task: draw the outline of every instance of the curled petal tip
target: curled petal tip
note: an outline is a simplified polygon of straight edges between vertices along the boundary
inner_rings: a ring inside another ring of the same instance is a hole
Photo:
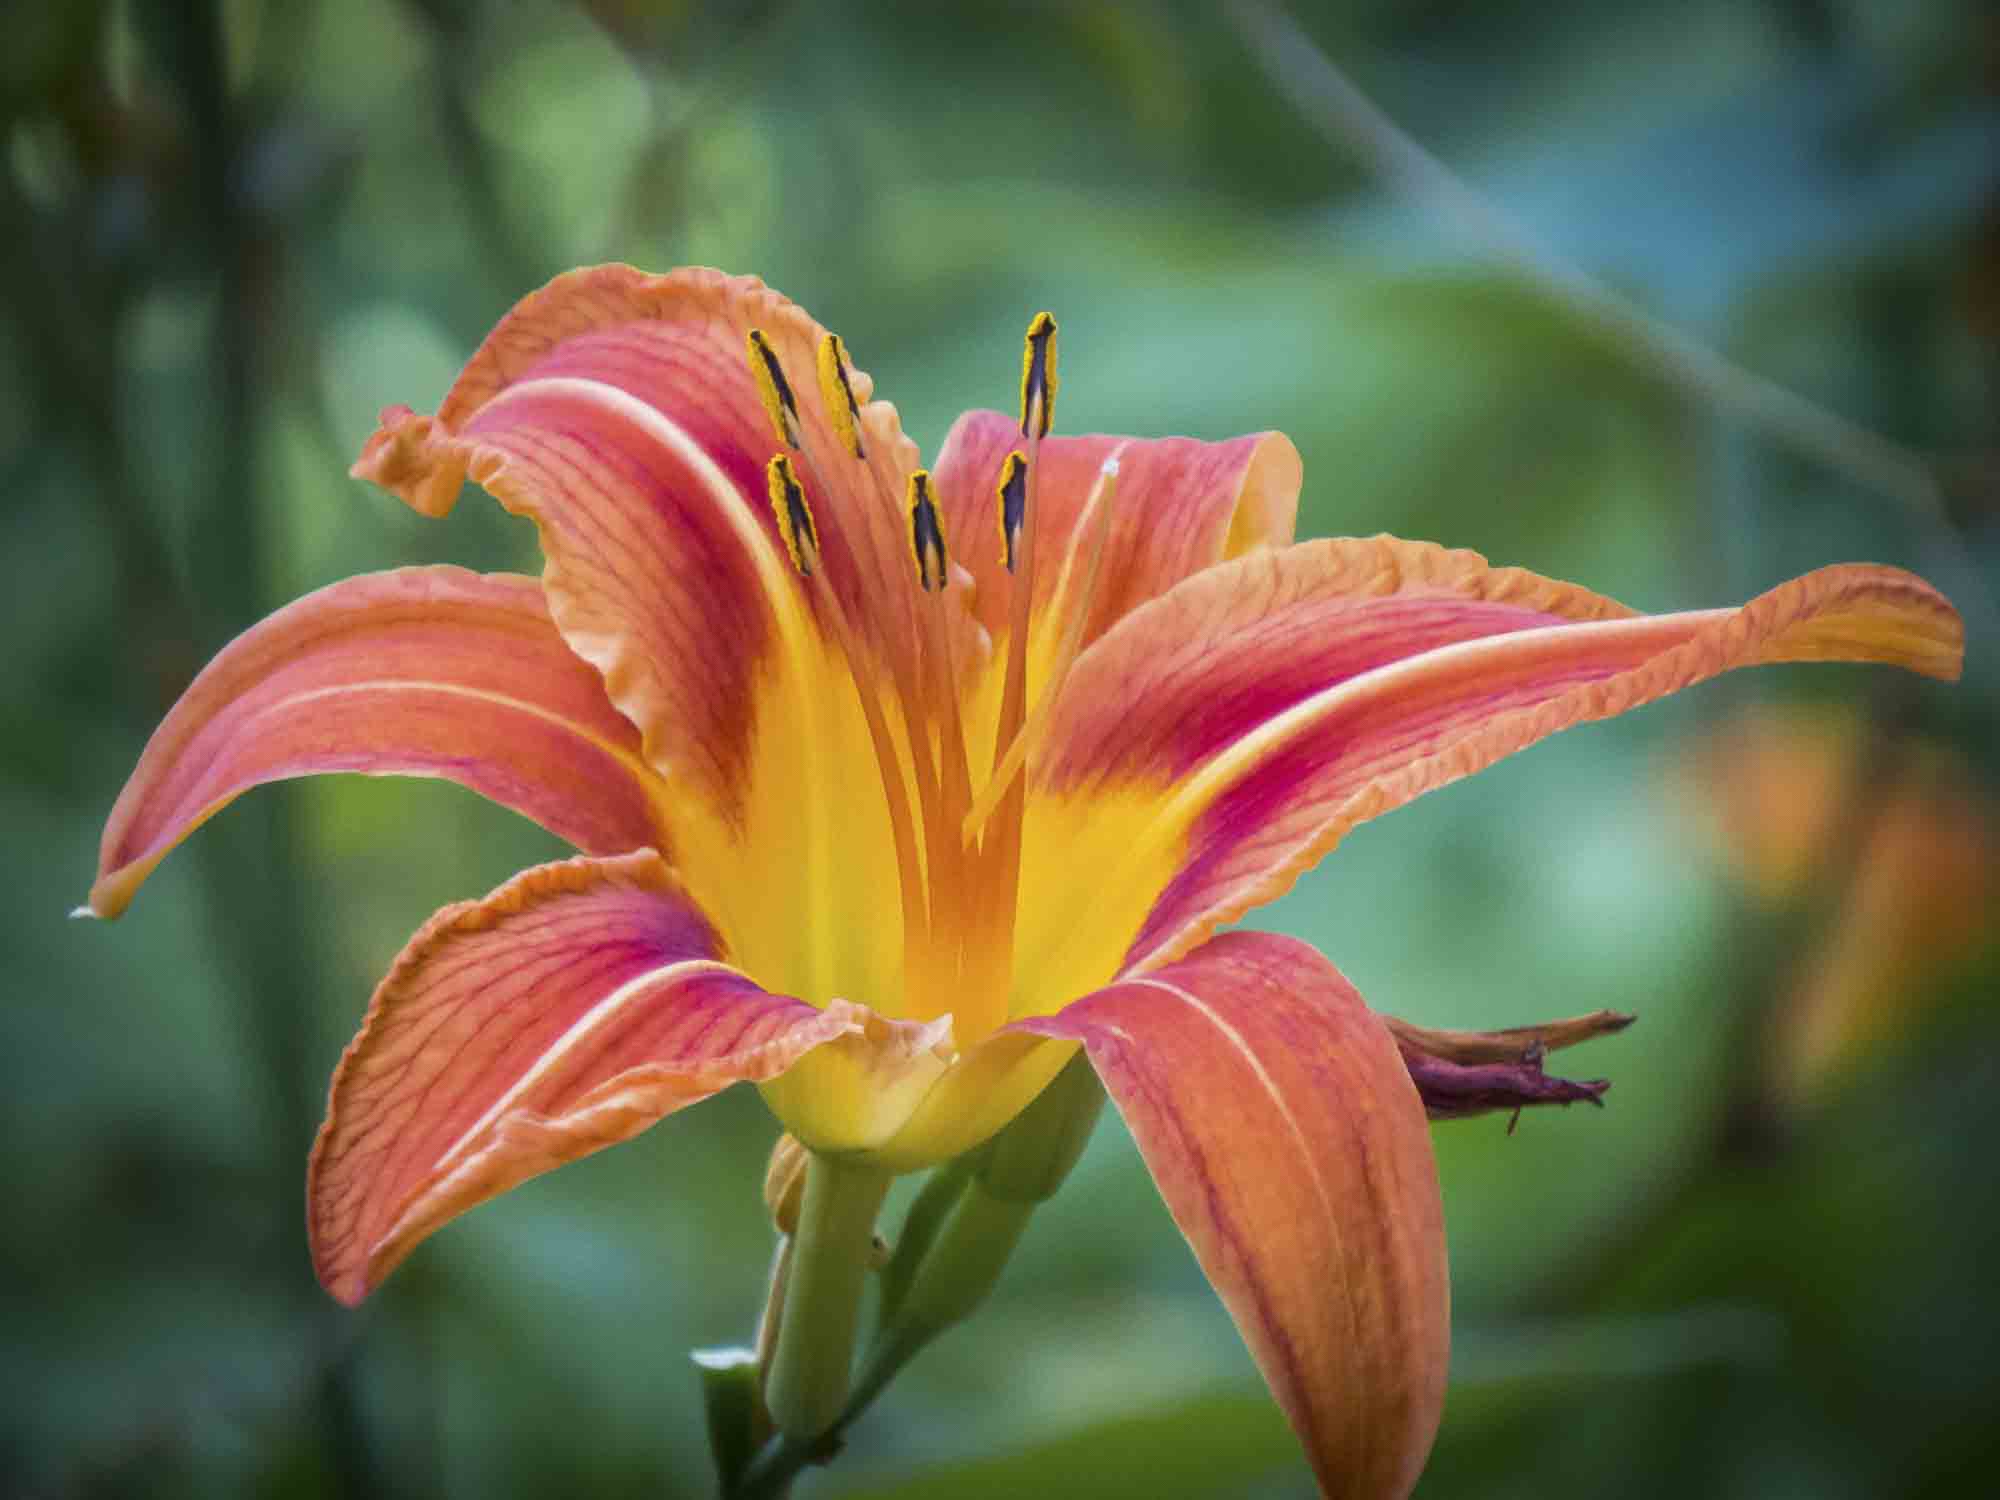
[[[107,921],[116,920],[128,909],[139,887],[158,863],[164,850],[103,873],[93,884],[84,903],[70,911],[71,919],[88,918]]]
[[[348,1308],[358,1308],[366,1299],[371,1288],[365,1276],[356,1274],[321,1280],[323,1288],[333,1299]]]
[[[377,431],[369,437],[349,476],[371,482],[397,496],[420,513],[434,517],[446,515],[455,503],[466,475],[466,458],[448,434],[439,434],[435,417],[419,415],[406,405],[392,405],[380,411]]]

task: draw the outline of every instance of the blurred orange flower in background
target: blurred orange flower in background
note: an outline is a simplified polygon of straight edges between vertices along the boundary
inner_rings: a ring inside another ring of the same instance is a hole
[[[1929,739],[1891,736],[1848,708],[1765,707],[1741,713],[1697,746],[1674,772],[1676,796],[1759,906],[1806,924],[1810,942],[1773,998],[1768,1038],[1770,1081],[1783,1104],[1805,1108],[1833,1096],[1874,1051],[1920,1023],[1921,1012],[1996,939],[1995,910],[2000,898],[2000,812],[1962,755]]]

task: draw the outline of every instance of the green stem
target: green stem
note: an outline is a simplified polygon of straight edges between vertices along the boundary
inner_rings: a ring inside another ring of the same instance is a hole
[[[776,1345],[766,1377],[765,1396],[773,1418],[788,1437],[805,1440],[820,1439],[835,1425],[847,1404],[859,1307],[871,1255],[875,1221],[891,1177],[882,1168],[816,1155],[810,1160]]]
[[[975,1181],[966,1184],[929,1253],[924,1257],[895,1312],[872,1345],[842,1422],[851,1421],[910,1360],[945,1330],[969,1317],[988,1297],[1023,1233],[1035,1205],[994,1198]]]
[[[939,1205],[933,1207],[921,1236],[927,1241],[895,1307],[874,1340],[853,1389],[831,1421],[816,1431],[787,1431],[772,1439],[729,1492],[730,1500],[783,1500],[793,1479],[806,1467],[826,1460],[838,1448],[841,1431],[854,1422],[911,1359],[948,1328],[968,1317],[990,1294],[1036,1206],[994,1198],[965,1174],[947,1168],[932,1180]],[[787,1298],[779,1344],[782,1350],[795,1310],[795,1289]],[[800,1235],[812,1210],[813,1182],[809,1176]],[[949,1212],[937,1211],[949,1195]]]
[[[834,1433],[817,1438],[802,1440],[779,1436],[773,1439],[744,1473],[739,1484],[725,1491],[726,1500],[784,1500],[789,1495],[792,1481],[807,1467],[828,1457],[839,1444]]]

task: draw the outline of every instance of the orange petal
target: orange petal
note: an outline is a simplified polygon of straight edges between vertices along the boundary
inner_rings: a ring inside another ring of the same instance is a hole
[[[1105,459],[1116,456],[1120,468],[1101,572],[1084,638],[1089,643],[1128,611],[1210,565],[1261,546],[1281,546],[1291,541],[1303,468],[1295,446],[1281,433],[1267,432],[1214,444],[1181,437],[1145,440],[1099,435],[1049,438],[1041,443],[1037,526],[1036,605],[1039,610],[1064,587],[1080,592],[1078,555],[1095,541],[1088,508]],[[1005,636],[1011,578],[1004,567],[995,489],[1006,454],[1024,446],[1016,419],[995,411],[969,411],[954,424],[939,456],[936,477],[954,561],[968,568],[977,584],[974,603],[979,620],[995,638]]]
[[[1423,1467],[1441,1416],[1448,1360],[1449,1298],[1441,1202],[1424,1109],[1390,1034],[1333,966],[1308,945],[1271,935],[1233,932],[1148,975],[1112,984],[1049,1017],[1016,1023],[1016,1029],[1080,1041],[1130,1129],[1165,1200],[1303,1443],[1324,1494],[1374,1499],[1408,1495]]]
[[[1611,717],[1732,668],[1791,660],[1878,661],[1949,679],[1960,670],[1963,626],[1948,601],[1921,580],[1893,568],[1854,565],[1824,569],[1784,584],[1740,608],[1646,617],[1587,591],[1428,545],[1382,538],[1314,542],[1221,565],[1128,616],[1077,662],[1032,775],[1037,794],[1056,803],[1120,808],[1141,822],[1122,834],[1121,867],[1093,872],[1092,887],[1117,894],[1141,887],[1159,892],[1128,951],[1128,965],[1156,965],[1187,951],[1224,923],[1281,893],[1357,824],[1578,722]],[[1088,915],[1070,908],[1072,925],[1087,928]]]
[[[823,664],[805,635],[815,607],[787,559],[766,498],[765,465],[779,446],[745,358],[747,330],[763,329],[797,393],[824,573],[871,651],[910,652],[905,610],[918,591],[898,505],[917,455],[887,403],[868,401],[871,381],[853,372],[868,466],[842,449],[812,380],[820,325],[759,281],[695,268],[655,277],[615,264],[566,273],[512,309],[469,362],[434,418],[390,407],[354,469],[429,514],[448,510],[468,474],[514,512],[532,517],[542,537],[550,611],[573,648],[602,670],[614,703],[643,730],[647,757],[733,822],[746,795],[760,687],[770,678],[816,674]]]
[[[662,783],[639,761],[637,732],[610,704],[597,673],[567,648],[549,618],[534,580],[429,566],[355,577],[300,599],[239,636],[198,676],[153,736],[107,821],[89,911],[104,918],[119,915],[155,865],[193,829],[251,786],[298,775],[337,771],[443,776],[521,812],[589,853],[611,853],[665,844],[657,803]]]
[[[339,1063],[308,1176],[309,1223],[319,1278],[342,1302],[358,1303],[421,1241],[447,1221],[532,1176],[630,1137],[665,1115],[740,1080],[769,1081],[802,1055],[855,1029],[850,1016],[767,993],[724,963],[714,931],[655,853],[644,851],[610,860],[579,859],[527,870],[486,898],[443,909],[412,940],[372,998],[362,1029]]]

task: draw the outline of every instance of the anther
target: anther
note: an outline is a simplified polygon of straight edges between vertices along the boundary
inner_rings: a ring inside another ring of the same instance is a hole
[[[1056,361],[1056,322],[1051,314],[1045,311],[1037,314],[1028,328],[1024,347],[1021,404],[1021,433],[1023,437],[1047,437],[1052,423],[1053,406],[1058,384]]]
[[[1003,465],[997,491],[1004,564],[1010,574],[1016,569],[1018,545],[1025,519],[1027,460],[1023,453],[1016,451],[1009,453]]]
[[[773,346],[763,330],[751,327],[746,338],[749,365],[764,407],[778,441],[794,448],[802,448],[798,409],[792,389]]]
[[[773,456],[767,467],[767,484],[770,501],[778,527],[792,561],[802,576],[812,578],[818,556],[818,540],[812,513],[789,456],[781,454]]]
[[[817,366],[823,402],[841,442],[856,460],[865,457],[859,429],[859,408],[852,389],[844,345],[837,334],[828,332],[818,345]]]
[[[941,520],[932,496],[929,472],[919,469],[910,474],[908,489],[911,539],[920,585],[926,591],[942,590],[947,582],[947,553]]]

